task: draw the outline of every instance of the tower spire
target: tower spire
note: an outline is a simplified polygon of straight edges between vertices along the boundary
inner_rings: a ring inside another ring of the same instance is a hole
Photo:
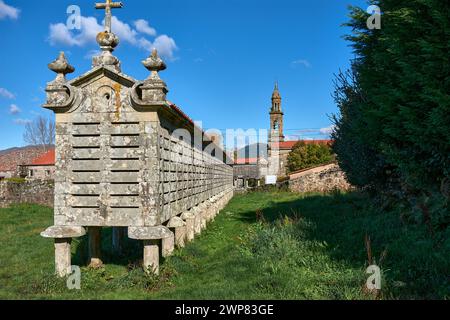
[[[280,142],[284,141],[283,124],[283,114],[281,106],[282,100],[279,90],[279,84],[276,80],[274,90],[272,96],[272,104],[270,112],[270,120],[271,124],[270,137],[271,142]]]

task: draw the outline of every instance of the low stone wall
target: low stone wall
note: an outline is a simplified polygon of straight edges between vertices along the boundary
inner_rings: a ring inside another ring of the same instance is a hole
[[[291,174],[289,182],[290,191],[304,193],[309,192],[328,192],[336,190],[340,190],[347,191],[353,188],[347,181],[345,174],[337,164],[331,164],[329,165],[323,166],[310,169]]]
[[[33,181],[20,182],[8,181],[4,181],[0,182],[0,208],[5,208],[13,204],[30,203],[53,207],[54,199],[54,185],[53,181],[44,181],[37,180]]]

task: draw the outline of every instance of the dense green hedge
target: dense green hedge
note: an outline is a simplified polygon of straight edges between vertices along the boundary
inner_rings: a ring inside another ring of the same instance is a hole
[[[335,118],[336,125],[334,150],[338,156],[339,162],[353,184],[383,196],[385,200],[403,200],[403,204],[417,211],[417,219],[429,223],[431,228],[446,226],[450,223],[449,198],[448,189],[450,174],[450,3],[446,0],[380,0],[372,2],[380,7],[382,12],[381,29],[368,30],[366,22],[370,14],[359,8],[351,7],[350,21],[346,24],[352,28],[352,33],[346,37],[352,44],[356,55],[351,70],[337,75],[335,99],[340,109],[340,116]]]

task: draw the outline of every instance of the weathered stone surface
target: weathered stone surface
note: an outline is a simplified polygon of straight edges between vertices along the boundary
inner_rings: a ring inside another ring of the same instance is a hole
[[[159,274],[159,242],[156,240],[146,240],[144,242],[143,263],[143,267],[145,271],[150,273]]]
[[[45,238],[62,239],[75,238],[84,236],[86,234],[86,230],[82,227],[59,226],[58,226],[53,226],[46,229],[43,233],[42,231],[41,236]]]
[[[195,220],[195,217],[192,212],[188,211],[190,212],[184,212],[181,216],[182,219],[185,220],[186,224],[186,241],[190,242],[191,241],[195,238],[195,228],[194,224]]]
[[[167,257],[171,256],[173,254],[175,247],[175,238],[174,233],[171,233],[171,235],[167,237],[162,239],[162,256],[166,258]]]
[[[129,238],[137,240],[155,240],[164,239],[173,235],[171,231],[166,227],[162,226],[159,226],[155,227],[132,227],[128,228],[128,234]]]
[[[292,191],[301,193],[312,192],[328,192],[336,190],[342,190],[346,191],[351,189],[353,187],[348,182],[344,173],[339,167],[338,165],[333,164],[306,170],[290,175],[289,187]]]
[[[60,277],[65,277],[71,273],[71,239],[55,239],[55,266],[56,274]]]
[[[54,203],[54,181],[49,181],[34,180],[23,182],[3,181],[0,182],[0,208],[8,207],[12,204],[28,203],[44,205],[45,206],[53,207]]]
[[[167,225],[168,228],[177,228],[185,226],[186,224],[182,218],[178,217],[173,217],[169,222]]]
[[[186,226],[181,226],[183,227],[177,227],[174,232],[175,234],[175,244],[178,248],[182,248],[185,246],[186,236],[186,230],[187,230]]]

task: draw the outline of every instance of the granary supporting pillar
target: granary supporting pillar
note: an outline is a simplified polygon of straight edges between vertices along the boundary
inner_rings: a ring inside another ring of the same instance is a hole
[[[55,239],[55,268],[56,274],[60,277],[65,277],[71,273],[71,246],[72,238],[63,238],[61,239]]]
[[[170,256],[173,254],[175,247],[175,237],[173,233],[170,234],[170,235],[165,238],[162,239],[162,256],[165,258]]]
[[[197,207],[196,207],[192,209],[192,211],[194,215],[194,229],[195,235],[200,235],[202,231],[202,220],[201,211],[200,213]]]
[[[201,230],[205,230],[207,228],[208,216],[207,218],[208,212],[208,208],[206,204],[207,203],[202,203],[198,208],[199,213],[201,220]]]
[[[153,273],[157,275],[159,274],[159,241],[157,240],[145,240],[144,242],[143,265],[144,270],[147,272]]]
[[[175,244],[178,248],[182,248],[185,246],[186,232],[186,224],[181,217],[175,217],[171,219],[167,225],[168,228],[174,233],[175,237]]]
[[[55,273],[60,277],[64,277],[71,274],[71,245],[72,239],[84,236],[86,233],[85,229],[81,227],[52,226],[47,229],[41,233],[41,237],[54,239],[55,253]]]
[[[89,227],[88,229],[89,241],[89,254],[90,262],[89,267],[94,268],[99,268],[103,266],[103,263],[101,259],[101,228],[99,227]]]
[[[166,227],[162,226],[158,226],[154,227],[128,227],[128,234],[129,238],[137,240],[143,240],[144,244],[143,257],[143,267],[146,272],[150,272],[155,274],[159,274],[159,258],[160,252],[159,248],[162,240],[169,238],[174,237],[173,233]]]
[[[185,221],[186,225],[186,241],[189,242],[193,240],[194,240],[195,236],[195,225],[194,227],[195,218],[192,212],[186,212],[181,215],[181,218]]]

